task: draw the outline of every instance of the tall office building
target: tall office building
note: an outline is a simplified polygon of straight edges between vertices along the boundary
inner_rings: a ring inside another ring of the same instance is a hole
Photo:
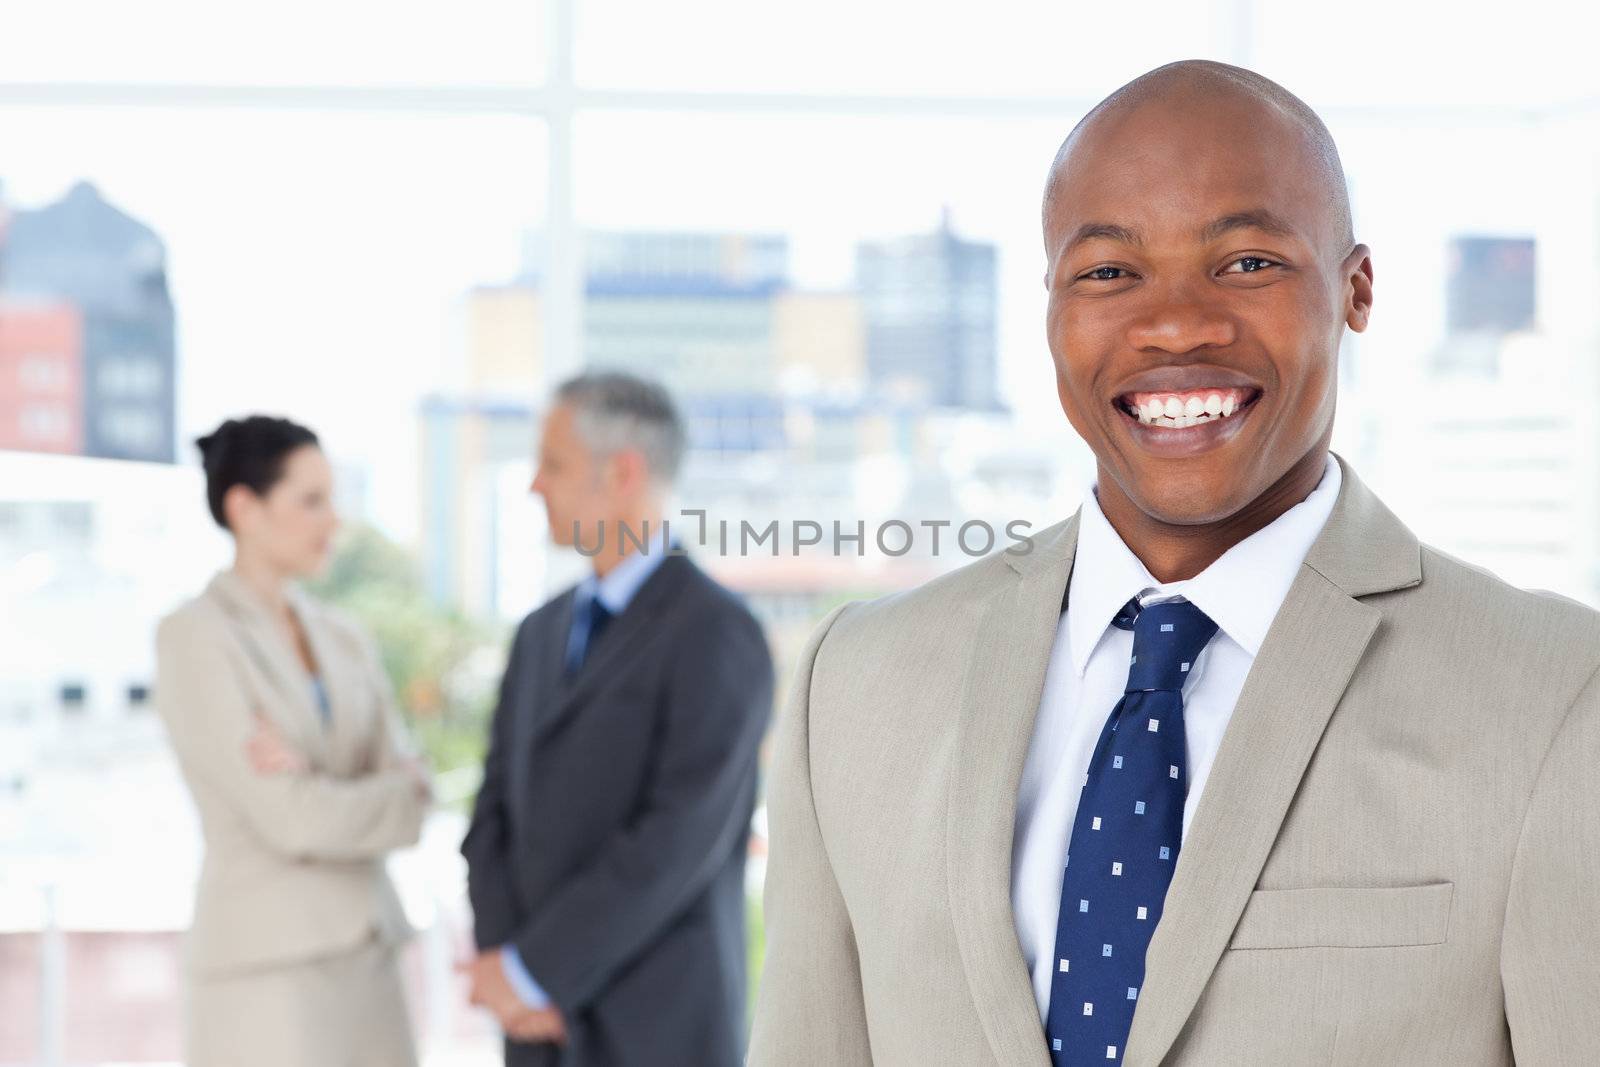
[[[0,294],[10,301],[45,301],[72,307],[81,319],[82,338],[80,390],[81,452],[94,457],[174,462],[176,387],[174,312],[166,280],[164,244],[153,230],[107,203],[93,186],[80,182],[60,201],[39,209],[12,212],[0,233]]]
[[[1480,236],[1455,236],[1450,242],[1447,263],[1445,340],[1432,354],[1431,369],[1441,373],[1493,377],[1497,372],[1496,364],[1505,335],[1534,330],[1536,301],[1536,243],[1532,237]]]
[[[1536,301],[1536,246],[1532,237],[1457,236],[1451,241],[1447,301],[1447,331],[1452,334],[1481,331],[1503,334],[1531,329],[1534,325]]]
[[[990,410],[999,408],[997,353],[997,256],[995,246],[957,237],[946,214],[936,232],[859,245],[856,257],[857,282],[866,310],[867,363],[872,386],[894,397],[922,401],[938,407]]]
[[[22,451],[80,454],[83,450],[83,321],[77,309],[70,304],[49,300],[10,300],[0,297],[0,448]]]
[[[787,284],[787,241],[782,236],[684,233],[596,233],[585,237],[586,295],[584,314],[584,352],[587,366],[628,370],[655,378],[680,395],[724,397],[768,393],[774,390],[777,366],[774,338],[776,296]]]
[[[777,295],[774,313],[774,343],[779,391],[791,395],[810,395],[844,399],[862,396],[867,386],[865,314],[859,294],[849,290],[824,292],[787,290]]]
[[[729,523],[736,537],[742,519],[762,527],[777,517],[828,516],[914,505],[930,517],[950,513],[951,484],[932,441],[939,418],[994,418],[994,249],[958,239],[946,231],[890,243],[896,256],[913,261],[930,241],[939,246],[941,284],[918,314],[924,337],[945,341],[945,327],[953,322],[959,335],[945,350],[971,380],[935,413],[928,395],[882,388],[870,364],[871,313],[858,291],[797,291],[788,277],[786,240],[780,236],[690,233],[599,233],[586,235],[585,366],[632,371],[659,380],[671,390],[686,420],[692,450],[679,487],[682,499]],[[428,398],[421,407],[423,559],[431,595],[475,615],[514,617],[530,607],[563,560],[546,550],[541,506],[527,495],[543,379],[539,255],[535,248],[526,272],[513,285],[479,288],[466,296],[463,358],[448,389]],[[828,583],[855,581],[852,562],[826,571]],[[803,566],[786,552],[777,562],[767,558],[761,572]],[[933,325],[938,304],[953,300],[963,305]]]
[[[476,617],[511,616],[524,609],[528,593],[516,591],[529,583],[507,572],[501,561],[512,557],[500,549],[508,516],[528,513],[516,503],[527,494],[534,444],[534,395],[542,376],[542,315],[540,293],[522,284],[478,287],[465,296],[462,312],[464,347],[457,380],[449,388],[424,398],[420,407],[421,545],[424,576],[429,593],[437,602],[452,604]],[[529,535],[518,558],[542,557],[542,542]]]

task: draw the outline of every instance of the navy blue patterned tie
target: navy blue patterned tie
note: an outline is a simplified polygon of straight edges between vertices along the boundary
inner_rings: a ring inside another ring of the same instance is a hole
[[[1185,599],[1143,606],[1134,597],[1112,623],[1134,632],[1133,654],[1124,695],[1111,712],[1094,751],[1077,808],[1064,871],[1046,1034],[1054,1065],[1120,1062],[1144,977],[1145,954],[1160,917],[1179,851],[1188,779],[1181,689],[1193,662],[1215,632],[1218,625]]]

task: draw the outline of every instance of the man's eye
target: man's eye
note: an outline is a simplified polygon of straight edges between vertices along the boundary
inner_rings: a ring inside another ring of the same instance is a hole
[[[1091,280],[1116,280],[1127,273],[1121,268],[1106,266],[1102,266],[1093,269],[1080,277]]]
[[[1278,264],[1276,262],[1263,257],[1251,256],[1246,256],[1233,261],[1225,272],[1240,273],[1252,273]],[[1239,265],[1240,269],[1236,271],[1231,268]]]

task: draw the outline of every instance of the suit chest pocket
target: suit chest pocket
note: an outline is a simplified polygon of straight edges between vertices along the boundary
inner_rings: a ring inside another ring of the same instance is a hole
[[[1436,945],[1446,941],[1454,889],[1452,881],[1385,888],[1323,887],[1253,891],[1227,949],[1231,950],[1314,948],[1373,948]]]

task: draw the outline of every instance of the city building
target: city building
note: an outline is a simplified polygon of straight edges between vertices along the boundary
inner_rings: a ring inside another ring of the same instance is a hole
[[[1452,335],[1473,332],[1504,334],[1532,329],[1535,323],[1536,295],[1536,243],[1530,236],[1462,236],[1451,239],[1447,271],[1447,332]]]
[[[856,291],[799,291],[788,280],[786,239],[764,235],[666,233],[586,235],[585,366],[629,371],[659,380],[671,390],[685,418],[691,446],[673,506],[705,511],[705,530],[690,519],[676,525],[678,536],[708,569],[744,593],[774,629],[781,659],[797,652],[817,608],[841,597],[878,595],[968,561],[949,528],[937,553],[923,521],[983,519],[1000,533],[1015,517],[1043,526],[1063,501],[1064,469],[1043,443],[1017,442],[1009,416],[995,401],[994,249],[955,237],[948,229],[861,249],[882,304],[894,302],[889,290],[916,281],[919,261],[934,262],[936,285],[918,293],[908,330],[881,330],[877,340],[918,363],[911,347],[936,344],[952,386],[941,391],[899,387],[874,364],[872,298]],[[582,558],[550,549],[542,506],[530,494],[543,358],[537,245],[522,276],[514,284],[473,289],[462,302],[461,351],[449,383],[421,403],[422,561],[430,595],[475,617],[515,619],[584,569]],[[919,528],[921,535],[905,553],[879,551],[877,527],[898,520]],[[794,522],[820,522],[825,542],[795,553]],[[743,530],[764,531],[776,521],[783,535],[748,551]],[[864,523],[865,541],[833,551],[834,519],[847,537]]]
[[[938,231],[858,245],[855,278],[865,307],[867,364],[872,387],[901,398],[918,400],[939,407],[991,410],[1001,407],[998,389],[997,344],[997,253],[994,245],[957,237],[947,212]]]
[[[771,391],[778,371],[775,340],[776,295],[787,286],[787,241],[782,237],[762,235],[670,233],[596,233],[585,237],[586,291],[584,310],[585,365],[631,371],[657,379],[679,396],[745,395]]]
[[[11,211],[0,230],[0,295],[8,301],[45,301],[74,308],[81,324],[81,367],[77,374],[80,410],[77,420],[61,420],[39,408],[35,430],[46,430],[53,441],[79,433],[78,451],[91,457],[174,462],[176,383],[174,313],[166,279],[165,248],[160,238],[148,227],[106,202],[92,185],[80,182],[59,201],[41,208]],[[63,382],[60,370],[43,371],[41,361],[33,359],[39,375]],[[59,368],[60,359],[42,361]]]
[[[84,449],[84,408],[83,397],[84,333],[82,316],[72,304],[48,299],[33,300],[0,298],[0,449],[80,455]]]
[[[462,301],[461,357],[455,361],[456,376],[445,388],[424,398],[420,404],[419,478],[421,562],[426,587],[435,602],[452,605],[477,618],[507,617],[536,594],[542,578],[543,537],[527,535],[527,553],[514,558],[501,550],[502,526],[520,513],[525,524],[533,502],[526,500],[531,479],[535,424],[533,394],[542,377],[541,297],[536,287],[521,283],[472,289]]]

